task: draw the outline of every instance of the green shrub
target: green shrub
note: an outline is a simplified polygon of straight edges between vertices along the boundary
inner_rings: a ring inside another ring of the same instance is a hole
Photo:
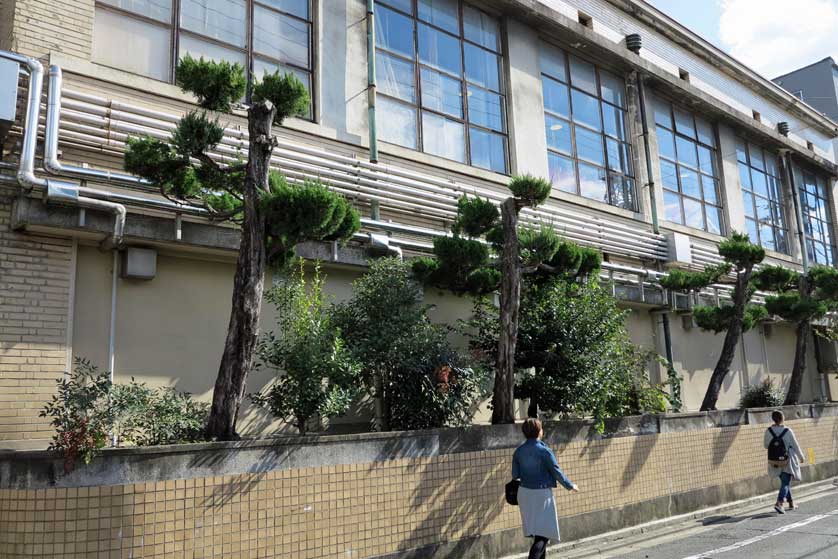
[[[85,359],[77,358],[72,373],[57,381],[58,391],[40,412],[40,417],[50,417],[52,426],[57,430],[49,449],[63,452],[65,471],[71,471],[80,457],[87,464],[106,446],[138,445],[143,446],[199,441],[208,413],[208,404],[194,401],[188,393],[177,392],[170,388],[152,389],[132,379],[128,384],[112,384],[108,371],[102,371]]]
[[[761,383],[745,388],[740,400],[740,408],[757,408],[776,407],[782,405],[782,395],[779,388],[774,385],[772,379],[766,378]]]

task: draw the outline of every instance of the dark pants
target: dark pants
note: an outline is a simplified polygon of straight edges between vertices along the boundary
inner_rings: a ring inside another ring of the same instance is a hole
[[[777,502],[781,503],[787,499],[790,502],[792,502],[792,498],[791,494],[790,485],[792,477],[790,473],[782,472],[779,477],[780,477],[781,484],[778,496]]]
[[[549,539],[541,536],[535,536],[534,541],[530,549],[528,559],[546,559],[546,551],[548,540]]]

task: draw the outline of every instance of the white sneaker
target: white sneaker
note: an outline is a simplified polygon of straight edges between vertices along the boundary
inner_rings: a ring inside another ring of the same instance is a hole
[[[775,511],[779,514],[785,514],[785,510],[779,505],[775,505],[774,508]]]

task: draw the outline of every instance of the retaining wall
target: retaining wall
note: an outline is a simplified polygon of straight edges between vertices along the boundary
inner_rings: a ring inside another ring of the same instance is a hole
[[[494,558],[526,548],[517,508],[504,504],[503,486],[509,478],[511,453],[522,440],[518,426],[480,426],[419,432],[315,437],[109,450],[90,464],[64,475],[61,457],[42,451],[0,452],[0,557],[99,558],[123,557],[256,558]],[[579,495],[558,490],[563,538],[574,539],[765,492],[777,484],[767,476],[762,439],[771,410],[736,411],[633,417],[609,422],[606,435],[597,435],[587,422],[547,423],[546,436],[567,475],[581,487]],[[838,475],[838,404],[787,407],[789,422],[813,462],[803,469],[806,481]]]

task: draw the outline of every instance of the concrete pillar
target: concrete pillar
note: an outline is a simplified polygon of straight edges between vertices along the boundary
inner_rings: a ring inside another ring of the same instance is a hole
[[[510,166],[514,174],[528,173],[541,177],[549,178],[543,99],[539,58],[539,39],[536,32],[519,22],[508,18],[506,22],[507,38],[507,70],[509,89],[507,100],[509,111]]]
[[[790,170],[794,185],[794,190],[790,184],[785,184],[785,192],[787,196],[786,203],[786,208],[788,213],[789,231],[789,245],[791,256],[797,261],[802,263],[802,251],[806,248],[800,244],[800,228],[798,225],[797,211],[795,207],[795,203],[800,204],[800,192],[803,182],[803,176],[799,167],[795,164]]]
[[[736,151],[736,138],[734,130],[723,123],[719,123],[717,127],[718,131],[718,144],[719,168],[721,187],[721,194],[727,226],[725,233],[729,234],[734,231],[742,233],[747,232],[744,210],[744,206],[739,175]]]
[[[645,105],[646,118],[649,134],[649,140],[651,155],[651,168],[646,170],[645,161],[645,155],[642,138],[637,138],[633,143],[635,150],[640,150],[640,157],[643,161],[643,168],[647,174],[643,184],[640,183],[640,174],[638,170],[638,194],[641,200],[640,208],[651,222],[651,196],[654,196],[659,223],[663,224],[665,220],[662,180],[657,134],[654,119],[654,108],[655,92],[647,85],[645,89]],[[639,101],[638,99],[637,126],[643,126],[639,112]],[[650,194],[649,177],[654,183],[654,189]],[[642,127],[638,133],[642,133]]]
[[[360,0],[343,2],[319,2],[319,26],[321,31],[317,43],[317,81],[315,102],[319,123],[328,130],[322,131],[336,139],[364,146],[368,146],[367,97],[366,3]]]
[[[648,223],[652,223],[652,213],[649,181],[650,171],[647,167],[643,134],[643,127],[639,91],[638,76],[637,72],[631,72],[626,77],[626,89],[627,121],[628,133],[632,149],[633,166],[635,173],[637,199],[637,210],[643,216],[643,220]],[[651,151],[653,165],[657,155],[656,144]],[[650,107],[646,107],[648,115]],[[650,131],[651,136],[651,129],[655,127],[651,124]]]

